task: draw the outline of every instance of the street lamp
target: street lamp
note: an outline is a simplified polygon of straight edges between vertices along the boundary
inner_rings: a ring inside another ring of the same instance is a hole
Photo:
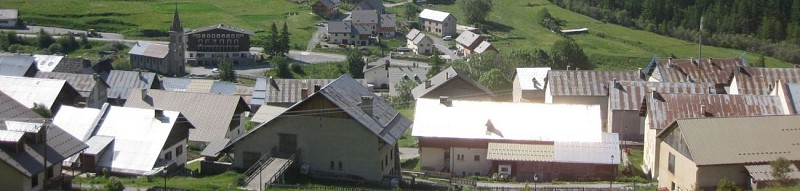
[[[616,175],[616,170],[617,170],[616,168],[612,168],[613,174],[613,175],[610,181],[610,189],[613,189],[613,182]],[[614,161],[614,156],[612,153],[611,158],[611,163],[613,167]]]
[[[537,190],[538,175],[536,172],[534,175],[534,191]]]
[[[163,169],[164,181],[165,179],[164,184],[164,188],[166,191],[167,187],[167,175],[168,171],[167,169]]]

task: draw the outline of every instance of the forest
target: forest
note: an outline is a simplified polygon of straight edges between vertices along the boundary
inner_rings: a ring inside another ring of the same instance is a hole
[[[554,4],[572,11],[580,13],[601,21],[612,23],[669,36],[692,42],[697,42],[701,36],[703,44],[743,50],[754,52],[777,58],[791,63],[800,64],[800,0],[647,0],[628,0],[624,1],[610,0],[549,0]],[[700,25],[701,18],[703,23],[701,31]]]

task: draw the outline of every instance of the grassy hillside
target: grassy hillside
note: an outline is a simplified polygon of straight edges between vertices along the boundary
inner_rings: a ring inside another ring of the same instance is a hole
[[[644,31],[631,29],[617,25],[604,23],[586,16],[563,9],[552,4],[545,0],[503,0],[494,2],[494,10],[487,18],[491,23],[491,32],[494,37],[494,43],[501,51],[505,49],[526,48],[538,48],[548,50],[560,36],[539,25],[537,13],[545,7],[554,16],[567,22],[563,29],[584,28],[589,28],[592,33],[572,36],[580,43],[587,55],[596,63],[599,70],[625,69],[635,69],[643,66],[654,56],[665,58],[671,54],[681,58],[697,57],[697,44]],[[703,51],[704,57],[709,56],[718,58],[739,56],[743,51],[737,50],[704,46]],[[451,12],[458,18],[465,18],[457,3],[446,5],[423,6],[426,8]],[[772,67],[791,67],[791,64],[771,58],[766,58],[767,66]],[[755,63],[758,59],[758,55],[748,53],[748,62]],[[403,13],[403,7],[391,8],[392,12]],[[463,19],[459,19],[459,24],[465,24]]]
[[[82,30],[90,28],[95,28],[101,31],[122,33],[133,38],[144,38],[140,31],[146,29],[168,30],[172,20],[172,15],[175,8],[175,0],[146,0],[136,1],[114,0],[40,0],[36,1],[24,0],[0,0],[0,7],[7,8],[15,8],[20,10],[20,16],[31,24],[49,26],[65,27]],[[240,28],[248,29],[262,35],[264,30],[268,30],[270,22],[277,22],[279,29],[285,20],[288,24],[291,34],[291,43],[300,45],[304,47],[311,35],[317,29],[312,25],[319,19],[310,10],[309,5],[300,5],[284,0],[192,0],[177,0],[183,28],[197,28],[222,23]],[[297,15],[288,14],[297,12]]]

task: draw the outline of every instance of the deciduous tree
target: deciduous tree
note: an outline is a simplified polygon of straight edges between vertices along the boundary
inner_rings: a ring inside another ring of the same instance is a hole
[[[354,78],[358,79],[363,78],[363,69],[366,64],[362,57],[361,53],[355,50],[353,50],[348,53],[346,59],[348,71],[351,75]]]
[[[480,23],[484,22],[489,13],[492,11],[493,4],[491,0],[459,0],[459,4],[462,11],[465,15],[465,21],[471,24]]]
[[[555,69],[565,69],[566,66],[577,67],[581,69],[592,69],[593,67],[590,63],[588,58],[579,44],[573,40],[568,38],[562,38],[554,43],[549,54],[553,62],[551,66]]]

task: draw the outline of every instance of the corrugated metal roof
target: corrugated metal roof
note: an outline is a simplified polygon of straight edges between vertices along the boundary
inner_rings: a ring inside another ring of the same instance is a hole
[[[164,90],[173,91],[178,91],[183,92],[187,91],[189,85],[192,80],[193,79],[183,78],[177,78],[165,77],[162,79],[162,85],[164,89]]]
[[[123,172],[135,174],[143,174],[152,170],[166,142],[171,131],[175,125],[183,116],[177,111],[163,111],[164,119],[156,119],[154,116],[155,111],[151,109],[145,109],[111,106],[107,112],[105,119],[97,131],[96,135],[114,137],[114,148],[99,158],[98,167],[105,167],[110,169],[115,172]]]
[[[37,65],[37,69],[41,72],[52,72],[55,67],[59,64],[64,57],[65,56],[53,55],[33,55],[35,61]]]
[[[17,19],[18,17],[18,10],[16,9],[0,9],[0,19],[7,20],[13,19]]]
[[[204,93],[180,92],[161,90],[148,90],[144,99],[141,91],[135,91],[131,93],[130,97],[125,104],[126,107],[133,107],[153,109],[156,108],[181,112],[195,128],[190,130],[189,141],[210,142],[217,139],[228,138],[227,136],[232,119],[245,111],[249,111],[247,104],[238,96],[220,95]]]
[[[26,133],[39,133],[42,127],[43,127],[43,123],[39,122],[31,122],[11,121],[5,121],[5,124],[6,130],[15,131]]]
[[[228,139],[219,139],[211,142],[207,145],[201,153],[201,156],[210,157],[218,157],[221,150],[228,144],[230,140]]]
[[[545,81],[547,74],[551,69],[550,67],[538,67],[536,68],[517,68],[516,71],[515,78],[519,78],[520,86],[521,90],[544,90],[545,86]]]
[[[118,70],[111,70],[108,74],[104,74],[103,77],[110,87],[111,88],[107,90],[108,98],[122,98],[123,100],[127,99],[129,95],[132,90],[141,89],[150,89],[156,77],[155,73],[145,72],[124,71]]]
[[[85,141],[87,145],[89,145],[88,149],[84,151],[84,154],[87,154],[96,155],[103,151],[107,146],[113,142],[115,138],[110,136],[106,136],[98,135],[99,136],[94,136],[89,139],[89,140]]]
[[[710,95],[694,94],[670,94],[652,93],[647,96],[647,114],[650,120],[645,123],[649,123],[651,128],[658,129],[663,129],[676,120],[687,118],[718,117],[752,116],[771,115],[778,115],[787,114],[783,111],[781,102],[777,96],[745,95],[709,94]],[[705,112],[700,111],[702,105],[706,108]]]
[[[109,59],[111,58],[106,58],[95,61],[93,61],[81,58],[76,58],[64,57],[58,65],[54,68],[52,72],[77,73],[87,74],[102,73],[103,68],[96,65],[106,63],[107,67],[111,67],[110,62],[104,59]]]
[[[251,121],[258,124],[267,122],[275,118],[281,114],[288,110],[288,108],[284,107],[275,106],[269,105],[264,105],[260,107],[259,107],[258,111],[252,116]]]
[[[0,76],[16,76],[20,77],[25,75],[32,66],[35,67],[35,60],[32,56],[14,55],[8,55],[6,56],[0,56]]]
[[[736,82],[739,94],[768,95],[777,80],[782,80],[787,83],[800,83],[800,68],[751,68],[739,67],[734,74],[734,79]]]
[[[420,33],[420,31],[416,29],[411,29],[407,34],[405,37],[408,39],[406,40],[414,40]]]
[[[769,181],[782,180],[777,178],[773,177],[772,172],[773,174],[773,169],[771,165],[767,164],[763,164],[761,165],[746,165],[745,168],[748,172],[750,176],[755,181]],[[789,168],[790,171],[784,174],[787,181],[788,180],[795,180],[800,179],[800,172],[795,165],[790,163]]]
[[[38,144],[29,139],[25,144],[23,152],[14,152],[6,151],[5,148],[0,148],[0,159],[13,168],[29,177],[44,170],[42,162],[42,151],[44,146],[43,142]],[[49,165],[62,162],[65,158],[76,154],[88,147],[83,142],[70,135],[56,125],[51,125],[47,130],[47,157],[47,161]],[[35,122],[40,122],[45,120],[40,116],[2,92],[0,92],[0,130],[8,130],[6,126],[6,121]]]
[[[249,86],[241,85],[236,85],[234,95],[236,95],[241,96],[244,101],[248,104],[252,103],[251,102],[252,96],[253,98],[252,93],[254,92],[254,88]]]
[[[102,109],[103,110],[88,107],[86,108],[79,108],[63,105],[53,120],[53,124],[57,125],[65,131],[77,139],[85,142],[91,138],[94,131],[101,119],[106,108]],[[77,160],[79,156],[75,155],[66,160],[69,162],[73,162]],[[103,107],[107,107],[107,103],[106,105]],[[87,143],[91,146],[91,144]]]
[[[361,2],[357,4],[355,9],[368,10],[379,10],[383,11],[385,8],[381,1],[379,0],[362,0]]]
[[[321,95],[362,125],[371,132],[386,143],[391,145],[395,145],[407,128],[411,126],[411,121],[403,116],[386,101],[371,92],[360,82],[347,75],[343,75],[327,85],[313,95]],[[361,104],[362,100],[362,96],[373,96],[373,110],[371,115],[363,111]],[[294,105],[281,115],[295,115],[299,113],[315,112],[313,111],[300,110],[292,111],[309,99],[304,99],[303,101]],[[258,126],[253,130],[233,141],[226,148],[230,147],[237,142],[252,135],[261,128],[268,125],[269,121]]]
[[[375,24],[379,23],[379,15],[377,11],[375,10],[352,10],[350,15],[352,24]]]
[[[690,82],[703,83],[724,84],[728,84],[733,74],[738,67],[746,66],[745,62],[740,58],[726,58],[722,59],[712,58],[707,59],[702,59],[698,65],[696,59],[693,61],[689,59],[677,59],[659,60],[657,64],[657,69],[659,70],[659,74],[651,74],[656,78],[663,82]]]
[[[80,93],[81,97],[88,97],[91,93],[97,82],[94,78],[93,75],[87,74],[59,73],[61,72],[38,72],[35,77],[37,78],[54,79],[66,80],[68,83]],[[104,84],[108,87],[108,84],[105,84],[105,82],[98,78],[99,81]]]
[[[213,25],[200,28],[196,29],[186,32],[186,35],[194,34],[212,30],[217,29],[227,30],[227,31],[249,35],[253,35],[254,34],[252,31],[240,28],[238,28],[223,24],[215,24],[217,25]]]
[[[796,125],[800,123],[800,116],[760,116],[755,117],[706,118],[686,119],[679,119],[671,126],[660,133],[659,138],[675,132],[679,132],[686,144],[693,160],[697,165],[707,165],[763,163],[772,161],[781,156],[791,161],[800,160],[800,147],[797,140],[800,135],[800,128]],[[677,128],[681,131],[673,131]]]
[[[605,71],[583,70],[549,70],[547,79],[548,77],[547,85],[552,96],[608,96],[608,83],[616,79],[619,81],[635,81],[640,80],[637,71]]]
[[[428,9],[425,9],[419,13],[419,18],[424,19],[432,20],[440,22],[443,22],[447,17],[451,15],[450,13],[446,12]]]
[[[608,87],[612,87],[609,92],[609,110],[624,110],[631,111],[640,110],[645,98],[648,93],[655,91],[661,93],[701,94],[709,94],[713,92],[714,85],[709,83],[680,83],[658,82],[636,81],[617,81],[617,83],[609,82]]]
[[[137,43],[132,47],[128,53],[131,55],[138,55],[156,58],[166,58],[166,57],[169,52],[169,47],[166,45],[154,43],[150,43],[141,41],[137,41]]]
[[[480,54],[483,53],[488,50],[496,50],[492,44],[487,41],[483,40],[474,50],[476,54]]]
[[[619,146],[619,136],[615,133],[602,133],[602,141],[598,142],[554,142],[554,157],[556,162],[582,163],[601,164],[619,164],[621,159],[619,155],[620,151]]]
[[[452,100],[450,106],[442,105],[438,99],[428,99],[424,98],[417,100],[412,135],[418,137],[436,137],[474,139],[523,140],[550,141],[597,142],[602,141],[600,105],[578,105],[500,102]],[[487,124],[490,120],[495,130],[487,133]]]
[[[308,95],[312,94],[314,90],[315,85],[325,86],[336,79],[276,79],[262,78],[258,78],[254,87],[252,96],[253,96],[251,103],[258,105],[265,103],[284,103],[289,104],[296,103],[305,99],[306,98],[301,96],[301,90],[305,87],[308,91]],[[357,79],[358,83],[364,84],[363,79]]]
[[[480,93],[470,93],[470,95],[451,95],[450,98],[454,99],[476,97],[490,97],[494,96],[491,90],[482,85],[481,85],[473,80],[452,67],[448,67],[432,77],[427,80],[431,80],[431,87],[426,88],[424,84],[416,87],[412,89],[412,94],[415,99],[425,96],[429,93],[442,87],[449,82],[454,79],[460,79],[471,85],[475,89],[480,91]],[[468,89],[464,88],[459,88],[460,90],[469,91]],[[456,92],[458,93],[453,94],[460,94],[460,92]]]
[[[0,90],[24,105],[29,108],[33,108],[34,103],[39,103],[44,104],[47,108],[51,108],[62,91],[74,91],[74,95],[78,95],[78,92],[68,85],[65,80],[18,77],[6,76],[0,76]]]
[[[787,92],[789,93],[788,97],[793,105],[794,113],[796,114],[800,113],[800,83],[788,83],[786,84]]]
[[[554,154],[554,145],[548,145],[507,143],[500,143],[488,142],[487,157],[488,160],[511,161],[537,161],[550,162],[555,161]]]
[[[214,94],[229,95],[234,95],[237,89],[235,83],[228,82],[222,81],[214,81],[211,86],[208,93]]]

